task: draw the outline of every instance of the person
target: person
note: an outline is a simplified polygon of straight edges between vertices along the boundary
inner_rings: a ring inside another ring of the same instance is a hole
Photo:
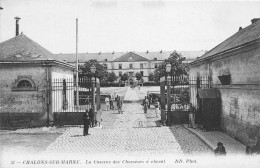
[[[189,107],[189,120],[188,127],[190,128],[194,128],[194,118],[195,108],[190,102]]]
[[[149,103],[148,102],[148,107],[150,110],[151,99],[151,95],[149,95],[147,99]]]
[[[118,102],[118,111],[120,115],[120,113],[123,114],[122,105],[123,107],[123,99],[122,101],[120,97],[119,96],[117,100]]]
[[[159,114],[159,107],[160,105],[157,99],[156,98],[155,107],[156,118],[158,118]]]
[[[113,102],[112,97],[112,96],[109,97],[110,109],[113,110],[114,110]]]
[[[147,109],[149,104],[149,101],[145,95],[145,98],[143,102],[144,109],[144,113],[147,113]]]
[[[118,94],[115,99],[117,106],[117,110],[119,105],[118,98],[119,100],[119,98]]]
[[[106,110],[109,111],[109,100],[108,95],[105,99],[106,106]]]
[[[88,112],[86,109],[86,111],[83,115],[83,122],[84,126],[83,131],[83,136],[90,135],[88,132],[89,130],[90,121]]]
[[[215,155],[218,155],[216,156],[221,155],[226,155],[226,152],[225,147],[224,147],[222,142],[218,142],[217,145],[217,147],[214,151]]]
[[[94,111],[92,107],[91,107],[89,111],[90,127],[94,127],[95,125],[94,115]]]

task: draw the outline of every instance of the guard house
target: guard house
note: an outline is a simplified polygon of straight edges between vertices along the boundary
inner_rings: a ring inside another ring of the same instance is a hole
[[[67,100],[63,99],[69,94],[74,94],[74,90],[70,92],[65,90],[65,92],[61,89],[58,94],[61,99],[55,99],[51,90],[54,79],[60,79],[62,85],[66,86],[66,79],[73,79],[74,66],[65,62],[59,61],[52,59],[52,53],[47,50],[23,34],[20,34],[15,37],[1,43],[0,44],[0,123],[0,129],[11,128],[32,127],[48,125],[53,122],[53,115],[54,103],[56,109],[63,109],[65,100],[67,108],[75,103],[73,98]]]

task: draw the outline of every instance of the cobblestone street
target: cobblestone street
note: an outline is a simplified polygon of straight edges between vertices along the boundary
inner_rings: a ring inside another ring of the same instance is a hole
[[[197,137],[181,126],[171,126],[173,127],[160,126],[158,120],[160,119],[155,117],[155,113],[153,108],[150,109],[147,114],[143,114],[142,106],[138,103],[125,103],[123,107],[123,114],[118,114],[117,110],[103,111],[102,118],[101,127],[90,128],[89,133],[92,135],[86,136],[82,136],[83,131],[83,127],[70,127],[69,129],[47,148],[46,152],[49,153],[68,153],[66,152],[90,154],[111,153],[121,155],[134,155],[134,156],[150,154],[165,154],[178,155],[182,154],[201,155],[211,155],[212,153]]]

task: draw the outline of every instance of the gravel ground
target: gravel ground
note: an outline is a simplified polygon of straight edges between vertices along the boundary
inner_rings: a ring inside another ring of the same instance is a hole
[[[62,128],[52,127],[46,128],[48,127],[39,127],[41,128],[20,129],[13,131],[3,131],[5,130],[0,131],[0,144],[1,154],[2,152],[21,153],[38,153],[42,152],[57,138],[65,132],[67,128]]]

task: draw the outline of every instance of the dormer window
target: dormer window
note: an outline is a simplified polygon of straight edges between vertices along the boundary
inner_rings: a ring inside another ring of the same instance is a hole
[[[157,58],[154,58],[154,60],[157,60]]]

